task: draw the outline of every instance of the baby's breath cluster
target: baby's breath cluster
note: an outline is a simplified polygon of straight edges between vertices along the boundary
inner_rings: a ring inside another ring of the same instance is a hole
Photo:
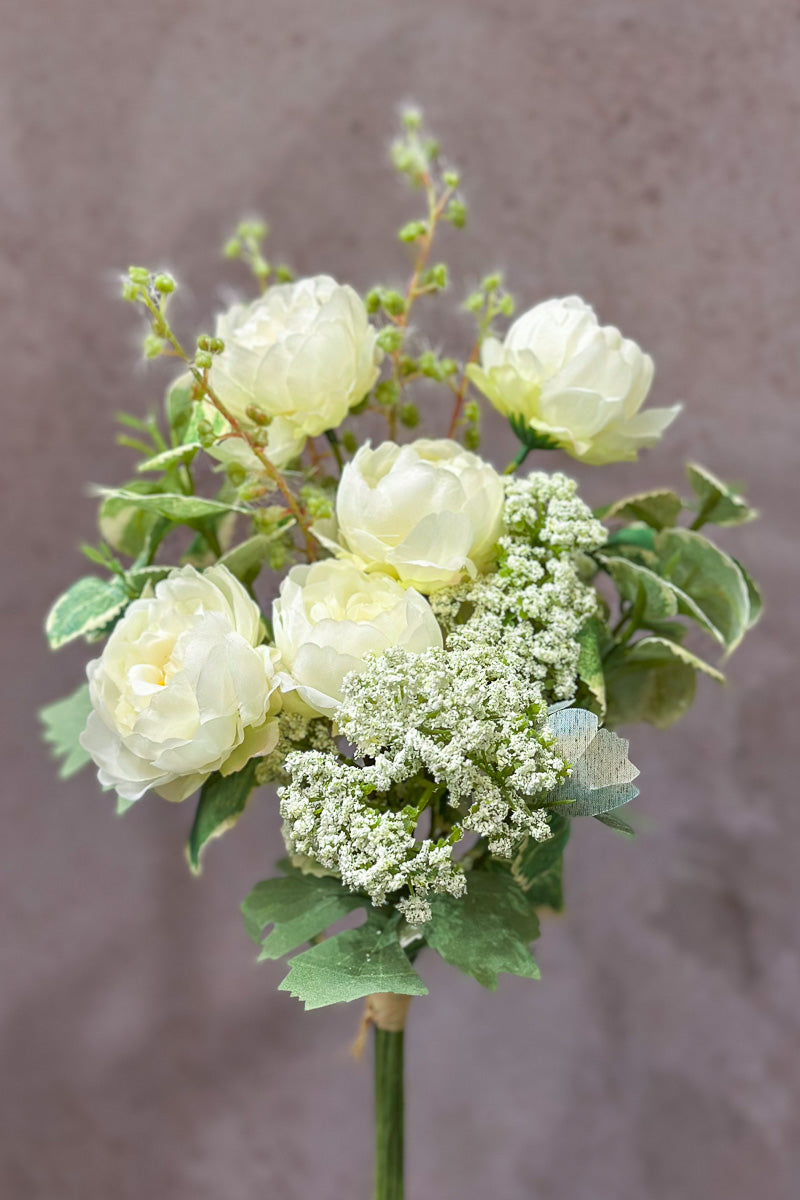
[[[504,511],[506,533],[499,541],[498,570],[471,583],[439,593],[431,599],[438,618],[449,634],[448,645],[474,638],[477,632],[490,644],[492,639],[502,640],[505,653],[524,677],[539,684],[551,700],[570,699],[574,695],[579,651],[577,636],[586,619],[597,611],[598,599],[596,590],[582,582],[578,568],[579,556],[604,544],[608,532],[576,494],[576,481],[560,473],[532,472],[526,479],[508,479]],[[459,633],[465,612],[469,615],[463,632]]]
[[[559,755],[547,726],[547,698],[569,698],[575,691],[579,628],[596,607],[596,593],[579,579],[577,555],[603,544],[606,532],[576,495],[574,482],[564,476],[535,473],[523,481],[508,481],[504,510],[506,533],[501,540],[497,570],[468,585],[439,591],[432,600],[448,636],[445,645],[414,654],[396,646],[369,658],[367,671],[346,676],[337,729],[355,749],[356,759],[312,751],[292,754],[286,765],[292,780],[281,796],[288,848],[339,872],[346,884],[380,904],[402,889],[399,908],[425,916],[428,895],[465,886],[451,849],[466,833],[478,834],[489,853],[508,858],[524,836],[543,841],[550,836],[548,823],[536,800],[565,779],[569,766]],[[430,808],[430,835],[421,839],[414,835],[421,812]],[[398,811],[397,806],[407,795],[412,801]]]

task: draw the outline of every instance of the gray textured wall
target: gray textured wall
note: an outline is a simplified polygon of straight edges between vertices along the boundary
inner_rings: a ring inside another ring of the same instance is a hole
[[[651,351],[659,364],[654,402],[686,401],[686,411],[659,451],[635,465],[581,477],[595,502],[648,483],[675,483],[688,453],[747,485],[765,520],[726,537],[766,583],[770,615],[730,665],[731,687],[702,686],[695,715],[667,735],[634,731],[649,831],[632,846],[590,823],[577,831],[568,862],[569,915],[544,922],[541,985],[507,979],[494,997],[433,961],[422,964],[432,995],[412,1006],[409,1079],[410,1197],[587,1200],[786,1200],[797,1195],[800,1019],[794,652],[797,633],[797,453],[800,10],[784,0],[561,1],[205,0],[3,0],[0,44],[4,482],[3,675],[2,1081],[0,1194],[10,1200],[191,1200],[366,1196],[369,1170],[369,1069],[347,1059],[355,1008],[306,1015],[277,987],[281,965],[255,966],[236,911],[240,898],[279,852],[274,800],[255,803],[236,833],[211,848],[203,880],[189,879],[180,854],[190,808],[146,800],[121,821],[87,776],[59,787],[35,740],[32,710],[74,685],[86,656],[77,649],[49,659],[39,637],[43,609],[81,568],[74,547],[93,530],[84,481],[121,479],[126,456],[112,446],[115,409],[142,409],[161,385],[135,361],[133,312],[114,300],[113,272],[131,262],[170,265],[187,285],[181,310],[187,329],[208,326],[224,285],[240,277],[216,258],[221,237],[243,211],[267,212],[277,248],[302,272],[330,271],[361,286],[403,272],[392,231],[411,209],[382,156],[398,99],[417,98],[466,174],[472,226],[446,245],[461,286],[498,263],[524,302],[576,290]],[[498,459],[510,446],[498,422],[491,430]]]

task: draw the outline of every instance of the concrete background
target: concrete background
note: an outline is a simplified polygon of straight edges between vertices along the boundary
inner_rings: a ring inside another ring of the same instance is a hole
[[[472,224],[444,245],[461,293],[484,269],[504,265],[522,304],[576,290],[655,355],[655,404],[684,399],[687,409],[656,454],[610,472],[581,471],[587,497],[598,502],[649,483],[675,484],[690,453],[724,476],[745,481],[765,520],[724,538],[766,584],[770,615],[730,664],[730,688],[702,685],[695,714],[669,734],[634,730],[648,831],[632,846],[591,822],[579,828],[567,862],[568,916],[545,921],[539,985],[506,979],[494,997],[432,960],[421,965],[432,996],[413,1005],[409,1038],[409,1198],[596,1200],[786,1200],[797,1195],[800,998],[797,931],[800,819],[796,796],[797,490],[800,8],[783,0],[508,1],[137,0],[3,0],[0,50],[4,457],[3,683],[2,1082],[0,1194],[12,1200],[356,1199],[369,1193],[369,1068],[347,1059],[356,1008],[307,1015],[277,987],[281,965],[256,967],[236,907],[279,852],[274,798],[255,803],[236,832],[211,848],[202,881],[190,879],[181,858],[190,809],[147,800],[119,821],[88,775],[59,787],[36,742],[34,708],[75,686],[86,656],[80,648],[50,659],[39,632],[45,606],[82,568],[75,546],[94,532],[85,482],[124,479],[126,453],[113,447],[113,414],[120,406],[140,411],[157,398],[164,378],[137,363],[135,314],[115,299],[114,273],[131,262],[170,266],[185,284],[179,319],[188,332],[208,327],[224,290],[242,280],[236,265],[218,262],[218,244],[241,214],[261,210],[273,221],[273,251],[305,273],[327,270],[361,287],[405,274],[393,231],[414,209],[384,161],[397,101],[416,98],[465,174]],[[498,462],[510,446],[498,421],[490,429]],[[466,340],[466,325],[448,317],[434,329]]]

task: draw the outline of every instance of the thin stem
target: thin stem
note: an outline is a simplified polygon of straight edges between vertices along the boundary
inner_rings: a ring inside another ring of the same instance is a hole
[[[505,468],[504,475],[512,474],[525,460],[531,452],[533,446],[527,446],[523,444],[515,457],[509,465]]]
[[[403,1200],[404,1192],[404,1031],[394,1032],[375,1027],[374,1036],[375,1141],[374,1200]]]
[[[464,367],[459,384],[455,391],[455,401],[447,437],[452,439],[456,432],[469,383],[467,367],[477,362],[479,357],[483,334],[479,334]]]

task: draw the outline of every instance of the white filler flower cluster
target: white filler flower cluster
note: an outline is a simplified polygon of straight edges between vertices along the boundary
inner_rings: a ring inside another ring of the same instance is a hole
[[[429,918],[428,896],[439,891],[459,895],[467,884],[451,849],[467,832],[481,835],[491,853],[507,857],[525,836],[544,841],[550,836],[548,821],[534,799],[561,783],[569,771],[547,726],[547,703],[574,694],[580,627],[597,606],[596,593],[579,579],[578,555],[604,543],[605,531],[575,494],[576,484],[566,476],[534,473],[527,480],[507,482],[504,516],[507,533],[500,541],[497,571],[472,583],[438,593],[433,603],[446,633],[445,646],[413,654],[397,646],[370,658],[368,670],[345,677],[337,728],[355,749],[356,759],[313,750],[291,754],[286,763],[292,780],[280,798],[288,848],[340,873],[345,884],[380,905],[401,888],[411,893],[397,904],[413,924]],[[422,811],[432,806],[432,836],[419,838],[415,832]],[[387,809],[388,796],[401,797],[412,779],[407,807]],[[444,816],[443,830],[437,838],[436,811]]]

